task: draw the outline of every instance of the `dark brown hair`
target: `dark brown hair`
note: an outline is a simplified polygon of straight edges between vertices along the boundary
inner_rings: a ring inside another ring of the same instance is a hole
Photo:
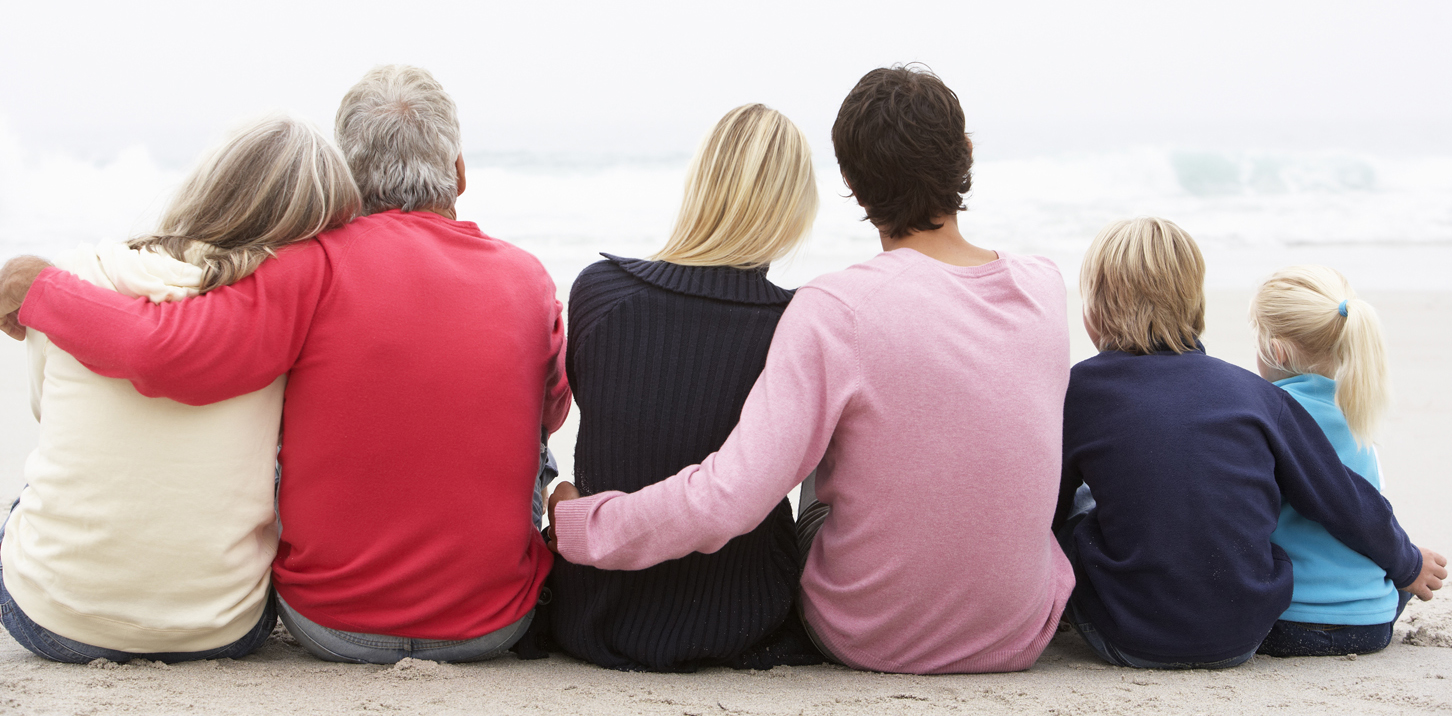
[[[957,95],[924,65],[910,65],[876,69],[866,74],[845,98],[832,129],[833,146],[843,176],[871,222],[891,238],[902,238],[915,232],[942,228],[932,219],[965,210],[962,195],[971,189],[972,146],[965,132],[965,118]]]

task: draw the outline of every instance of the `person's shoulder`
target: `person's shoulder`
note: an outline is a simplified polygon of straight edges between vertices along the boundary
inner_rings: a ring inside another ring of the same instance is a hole
[[[882,252],[867,261],[855,264],[839,271],[824,274],[813,279],[797,289],[791,305],[817,303],[826,300],[834,302],[851,309],[857,306],[903,273],[912,269],[914,265],[898,252]]]
[[[623,267],[622,263],[634,260],[601,253],[604,258],[589,265],[579,273],[573,285],[576,289],[594,287],[600,285],[612,285],[616,284],[627,285],[642,283]]]
[[[1062,284],[1062,272],[1053,260],[1044,256],[1025,254],[1019,254],[1003,251],[998,251],[1001,260],[1013,268],[1026,274],[1040,276]]]

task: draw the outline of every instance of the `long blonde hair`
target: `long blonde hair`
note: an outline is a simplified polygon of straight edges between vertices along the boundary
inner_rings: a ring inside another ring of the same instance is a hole
[[[1097,234],[1085,256],[1081,267],[1080,288],[1088,316],[1099,333],[1098,348],[1142,355],[1165,349],[1179,353],[1194,350],[1196,340],[1205,329],[1204,259],[1194,240],[1175,223],[1152,216],[1110,223]]]
[[[802,132],[782,114],[759,103],[734,108],[721,119],[696,152],[689,169],[684,200],[668,243],[653,259],[686,265],[757,268],[789,254],[809,231],[819,206],[809,146]]]
[[[1359,446],[1371,443],[1390,400],[1386,351],[1379,319],[1372,305],[1358,298],[1343,275],[1327,266],[1303,265],[1282,269],[1265,282],[1252,300],[1250,319],[1257,333],[1259,358],[1268,365],[1293,374],[1317,373],[1336,380],[1335,402],[1342,411]]]
[[[165,212],[154,235],[131,240],[132,249],[149,248],[198,265],[204,270],[202,292],[240,280],[251,273],[278,248],[342,225],[356,216],[362,203],[343,156],[317,130],[305,122],[283,115],[275,115],[251,122],[238,130],[195,168]]]

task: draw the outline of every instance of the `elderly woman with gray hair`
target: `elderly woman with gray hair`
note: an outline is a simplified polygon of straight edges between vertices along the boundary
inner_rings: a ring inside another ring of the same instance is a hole
[[[455,104],[427,71],[389,65],[370,71],[345,97],[337,117],[337,141],[360,188],[364,216],[267,261],[251,277],[214,291],[204,300],[152,305],[95,288],[62,271],[22,261],[0,273],[0,316],[20,308],[12,320],[40,331],[96,373],[130,380],[139,392],[199,406],[257,390],[286,375],[278,505],[283,530],[272,570],[280,617],[302,644],[321,659],[389,664],[405,657],[454,662],[492,658],[510,647],[526,630],[553,560],[530,516],[542,467],[541,436],[561,426],[571,400],[563,369],[564,327],[554,285],[537,258],[454,218],[454,200],[466,187]]]
[[[40,423],[40,443],[25,464],[26,485],[0,532],[0,600],[5,628],[28,650],[55,661],[85,663],[102,657],[117,662],[139,657],[166,662],[243,656],[259,646],[273,630],[277,616],[270,595],[270,565],[278,543],[273,501],[274,461],[286,379],[281,377],[230,399],[200,407],[146,397],[126,382],[94,373],[41,332],[32,330],[25,339],[30,353],[32,410]],[[160,302],[183,300],[243,280],[279,249],[345,224],[357,213],[361,200],[342,155],[313,127],[288,117],[271,117],[247,124],[200,164],[173,200],[154,235],[123,244],[109,243],[80,247],[57,258],[57,265],[120,299]]]

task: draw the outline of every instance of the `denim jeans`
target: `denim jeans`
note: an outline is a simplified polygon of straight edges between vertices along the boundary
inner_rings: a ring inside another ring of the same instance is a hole
[[[804,572],[808,555],[812,544],[826,518],[830,513],[830,506],[815,500],[814,480],[815,471],[803,482],[803,491],[799,504],[797,524],[797,537],[799,548],[799,577]],[[804,602],[799,593],[797,601],[797,611],[802,625],[811,642],[829,663],[843,664],[841,659],[832,654],[807,620],[803,606]]]
[[[540,466],[537,475],[535,491],[532,501],[532,518],[536,530],[542,529],[542,518],[545,510],[544,491],[559,474],[556,461],[546,444],[541,442]]]
[[[1333,656],[1374,653],[1385,648],[1390,644],[1394,624],[1401,615],[1411,596],[1410,592],[1399,592],[1398,608],[1391,622],[1373,625],[1347,625],[1315,624],[1281,620],[1277,622],[1259,648],[1258,653],[1278,657],[1313,656]]]
[[[1255,655],[1256,650],[1214,662],[1157,662],[1128,655],[1106,639],[1083,614],[1072,595],[1064,612],[1063,620],[1068,622],[1100,658],[1113,665],[1135,668],[1174,670],[1197,669],[1220,669],[1233,667],[1243,663]],[[1077,551],[1073,537],[1075,528],[1096,505],[1088,485],[1081,485],[1074,496],[1073,508],[1056,536],[1066,556],[1072,565],[1077,563]]]
[[[524,635],[535,615],[534,609],[517,621],[483,636],[462,640],[436,640],[342,631],[322,626],[301,615],[279,596],[277,600],[279,616],[291,634],[313,655],[324,660],[336,662],[390,664],[409,657],[442,662],[462,662],[487,660],[502,655]],[[558,475],[558,468],[551,451],[541,442],[539,464],[531,506],[533,525],[540,529],[544,510],[542,492]],[[548,593],[542,593],[541,604],[548,601]]]
[[[208,659],[241,658],[261,646],[272,632],[277,620],[276,610],[270,598],[259,621],[247,634],[230,644],[208,650],[189,652],[136,653],[88,645],[59,635],[37,624],[23,612],[3,585],[3,564],[0,564],[0,621],[20,645],[38,656],[58,662],[83,664],[101,658],[116,662],[124,662],[138,658],[169,663]],[[0,523],[0,541],[3,541],[4,526]],[[11,509],[18,505],[18,499]]]
[[[444,662],[464,662],[488,660],[502,655],[524,635],[535,614],[534,609],[510,625],[476,638],[461,640],[434,640],[340,631],[321,626],[298,613],[279,596],[277,602],[279,616],[291,634],[314,656],[327,661],[349,663],[391,664],[407,658]]]

